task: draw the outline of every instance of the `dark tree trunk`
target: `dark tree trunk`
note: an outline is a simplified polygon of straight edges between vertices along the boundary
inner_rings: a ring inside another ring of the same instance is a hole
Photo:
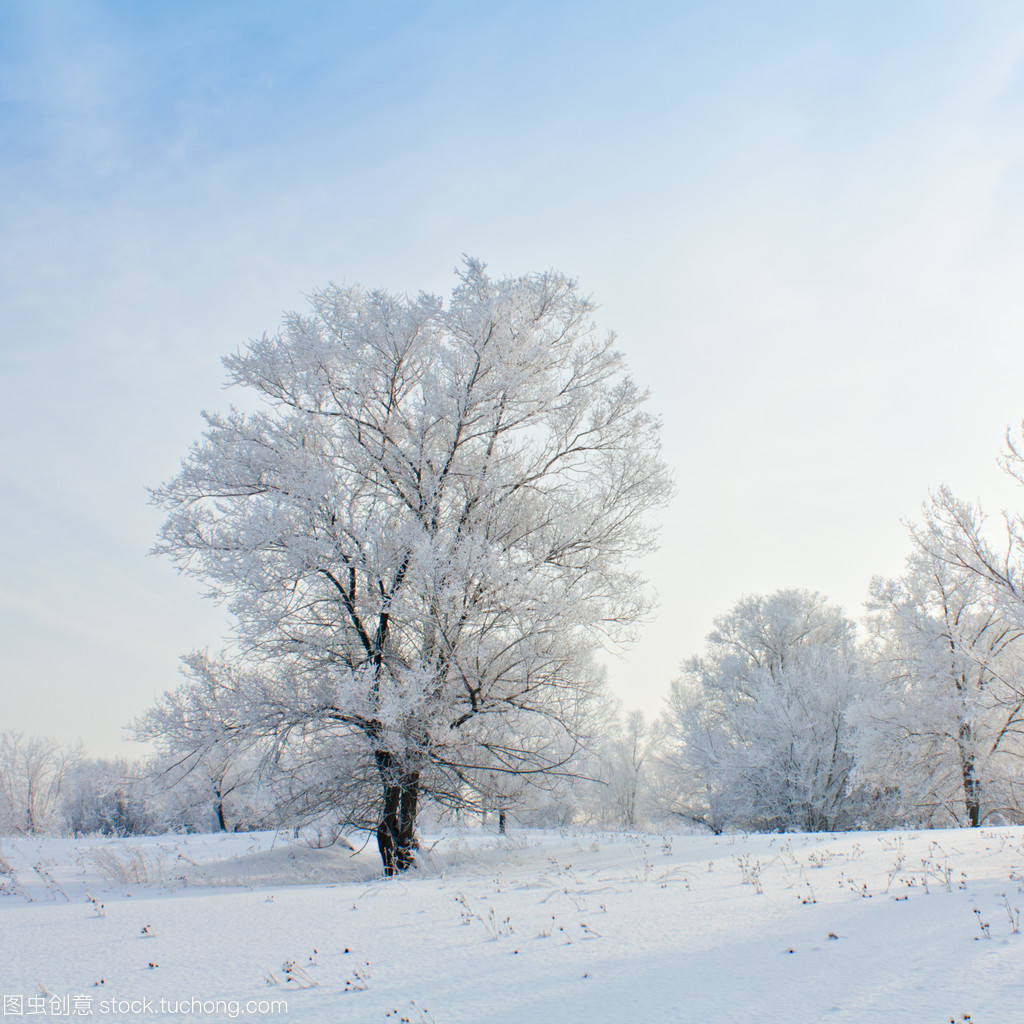
[[[220,791],[215,788],[215,809],[220,830],[224,832],[228,832],[224,810],[224,800]]]
[[[506,835],[506,813],[505,809],[499,809],[499,834]]]
[[[974,758],[970,757],[963,761],[962,769],[965,800],[965,808],[969,827],[980,827],[981,782],[974,773]]]
[[[403,770],[389,751],[376,751],[375,756],[383,787],[383,804],[381,820],[377,829],[377,839],[385,874],[391,877],[413,866],[417,844],[415,829],[420,782],[419,772],[415,770]]]
[[[969,723],[961,723],[958,733],[958,744],[960,752],[966,816],[970,827],[979,827],[980,823],[981,783],[975,772],[975,757],[969,746],[972,736],[972,731]]]

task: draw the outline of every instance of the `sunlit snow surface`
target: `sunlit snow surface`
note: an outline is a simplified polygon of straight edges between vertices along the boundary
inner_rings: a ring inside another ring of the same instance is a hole
[[[1024,1001],[1024,935],[1016,932],[1015,908],[1024,904],[1024,828],[967,831],[756,836],[658,835],[517,831],[504,838],[479,830],[424,837],[421,868],[398,880],[382,881],[374,850],[318,849],[273,833],[119,839],[0,839],[0,856],[13,871],[0,875],[0,989],[7,1020],[169,1021],[412,1022],[508,1024],[594,1022],[735,1022],[937,1024],[970,1016],[971,1024],[1002,1024],[1019,1019]],[[288,1010],[258,1011],[271,1000],[284,1000]]]

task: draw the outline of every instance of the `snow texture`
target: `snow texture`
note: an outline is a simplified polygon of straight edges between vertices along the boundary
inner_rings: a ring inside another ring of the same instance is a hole
[[[788,1024],[970,1021],[974,1024],[1003,1024],[1016,1018],[1024,991],[1018,913],[1024,868],[1024,828],[810,835],[674,835],[520,832],[502,838],[479,830],[425,837],[418,867],[400,878],[382,880],[375,849],[314,849],[283,834],[263,833],[100,840],[19,838],[0,840],[0,987],[9,1020],[50,1019],[66,1006],[92,1009],[92,1021],[248,1020],[335,1024],[396,1021],[477,1024],[636,1022],[784,1022]],[[28,1014],[29,1000],[45,994],[58,999],[38,1015]],[[198,1013],[179,1012],[195,998]]]

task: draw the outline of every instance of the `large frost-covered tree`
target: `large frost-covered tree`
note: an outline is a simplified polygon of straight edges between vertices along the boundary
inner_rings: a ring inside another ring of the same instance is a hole
[[[730,824],[757,829],[833,830],[852,823],[858,798],[853,783],[853,728],[848,714],[867,686],[856,648],[854,623],[817,593],[789,590],[742,599],[730,612],[716,619],[703,657],[689,659],[671,688],[666,715],[666,764],[675,776],[679,793],[672,810],[705,822],[717,831]]]
[[[361,751],[354,773],[374,772],[379,792],[378,845],[388,874],[411,865],[420,797],[479,793],[490,776],[558,771],[574,749],[590,688],[599,680],[589,657],[597,644],[626,640],[648,605],[632,560],[652,545],[648,512],[665,500],[669,486],[659,450],[657,421],[644,410],[645,393],[628,377],[612,336],[597,332],[593,303],[555,272],[493,280],[479,261],[466,260],[449,300],[333,286],[313,294],[309,313],[287,315],[279,332],[224,360],[230,382],[261,400],[257,410],[206,416],[208,427],[173,479],[153,492],[168,515],[156,548],[226,601],[235,621],[233,660],[245,666],[232,674],[226,699],[211,700],[233,733],[271,737],[282,750],[297,737]]]

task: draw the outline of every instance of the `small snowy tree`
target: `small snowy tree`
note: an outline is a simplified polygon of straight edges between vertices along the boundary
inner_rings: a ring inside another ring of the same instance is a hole
[[[83,757],[81,746],[72,747],[47,737],[25,735],[19,732],[2,732],[0,736],[0,831],[33,834],[59,828],[58,816],[62,796],[70,775]]]
[[[242,728],[240,718],[246,709],[239,688],[245,684],[234,666],[195,651],[183,660],[183,671],[190,683],[166,694],[132,726],[137,740],[151,740],[159,753],[149,772],[155,794],[176,789],[176,798],[164,801],[164,813],[176,824],[194,828],[204,821],[214,830],[229,831],[261,824],[278,824],[268,807],[256,808],[256,797],[260,783],[266,776],[272,748],[256,730]]]
[[[360,776],[372,765],[379,791],[377,838],[386,873],[412,864],[417,807],[423,795],[483,790],[489,773],[539,774],[563,767],[580,735],[581,698],[594,678],[588,657],[596,644],[625,640],[648,605],[631,560],[652,546],[647,514],[667,496],[668,484],[659,453],[657,422],[642,408],[646,395],[628,377],[611,338],[596,331],[592,303],[559,273],[493,280],[478,261],[467,260],[449,301],[333,287],[314,294],[309,315],[288,314],[281,331],[224,360],[231,382],[264,402],[259,411],[207,417],[208,428],[175,477],[153,494],[168,516],[156,548],[228,603],[236,624],[233,660],[243,665],[228,724],[235,734],[269,736],[282,748],[296,735],[357,738]]]
[[[672,684],[665,720],[669,744],[663,759],[676,777],[680,795],[673,809],[720,831],[728,824],[759,829],[835,830],[855,821],[859,798],[853,783],[853,736],[848,714],[867,686],[856,648],[854,624],[819,594],[802,591],[781,591],[772,595],[744,598],[729,613],[715,620],[705,656],[684,662],[683,675]]]
[[[625,715],[617,732],[612,738],[605,756],[605,761],[609,803],[620,823],[628,829],[636,828],[644,822],[649,814],[646,805],[648,767],[660,738],[659,725],[648,722],[641,710],[635,709]]]
[[[633,829],[645,826],[655,812],[652,795],[652,771],[656,769],[657,754],[661,738],[661,722],[648,720],[640,709],[623,713],[620,707],[612,707],[595,750],[588,759],[587,777],[574,784],[580,799],[578,819],[605,827]]]

